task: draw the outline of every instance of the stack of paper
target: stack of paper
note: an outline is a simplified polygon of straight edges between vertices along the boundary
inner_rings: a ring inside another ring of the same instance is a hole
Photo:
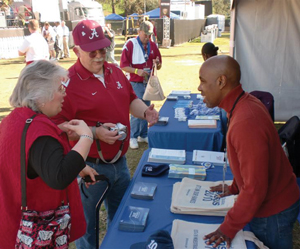
[[[154,195],[157,187],[157,184],[155,183],[137,182],[136,182],[133,187],[131,194],[131,197],[138,199],[154,199]]]
[[[186,165],[170,164],[169,167],[169,172],[168,177],[171,178],[181,178],[188,177],[194,179],[201,180],[205,180],[206,176],[206,170],[204,166]]]
[[[171,235],[173,242],[175,248],[183,248],[187,249],[202,248],[214,248],[213,245],[215,244],[208,245],[205,243],[209,240],[203,240],[204,236],[213,232],[216,231],[220,224],[208,224],[189,222],[175,219],[173,222]],[[244,233],[241,229],[233,239],[231,243],[230,249],[246,249],[247,247],[245,241]],[[224,241],[216,248],[226,248],[226,242]]]
[[[126,206],[120,220],[118,229],[124,231],[137,232],[141,232],[145,229],[149,212],[148,208],[137,207],[131,206]]]
[[[194,118],[197,120],[220,120],[220,115],[198,115]]]
[[[192,160],[194,164],[210,163],[216,166],[223,166],[224,164],[224,152],[207,151],[203,150],[193,150],[193,155]]]
[[[180,164],[184,164],[186,160],[186,151],[184,150],[164,149],[152,148],[150,151],[148,159],[148,162],[163,163],[169,163]]]
[[[181,96],[190,95],[191,93],[191,91],[187,90],[179,91],[181,90],[171,90],[173,91],[169,94],[172,95]]]
[[[229,196],[220,198],[219,195],[221,193],[210,191],[210,187],[218,185],[222,183],[222,181],[216,182],[212,182],[200,181],[192,179],[187,178],[183,178],[182,182],[178,182],[173,185],[172,201],[171,206],[171,212],[176,213],[185,214],[223,216],[227,214],[228,210],[232,208],[236,198],[237,197],[233,195]],[[227,186],[231,184],[231,181],[226,181]]]
[[[191,100],[178,100],[174,105],[173,107],[174,109],[179,108],[191,108],[193,104],[193,101]]]
[[[214,119],[198,119],[196,120],[188,120],[188,127],[191,128],[217,128],[217,121]]]

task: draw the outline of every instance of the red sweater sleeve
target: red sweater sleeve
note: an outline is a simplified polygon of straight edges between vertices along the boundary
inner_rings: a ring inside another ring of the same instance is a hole
[[[254,216],[262,204],[266,196],[268,187],[268,174],[269,156],[268,139],[262,129],[252,129],[252,127],[257,126],[252,120],[248,120],[248,122],[238,125],[231,124],[232,133],[229,137],[228,146],[228,150],[232,149],[236,150],[232,159],[232,170],[235,177],[235,181],[240,181],[236,184],[231,186],[231,190],[234,194],[237,189],[237,185],[240,186],[239,195],[232,209],[230,209],[223,223],[220,227],[221,231],[228,237],[233,238],[237,232],[245,226]]]

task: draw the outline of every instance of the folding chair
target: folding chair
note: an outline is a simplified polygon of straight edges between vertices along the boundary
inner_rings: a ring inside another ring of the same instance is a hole
[[[298,177],[300,174],[300,121],[298,117],[299,116],[292,116],[278,131],[279,136],[282,143],[282,146],[290,162],[293,167],[294,172]]]
[[[274,98],[272,94],[268,92],[260,91],[253,91],[249,93],[254,96],[260,100],[266,107],[270,114],[273,121],[274,123]]]

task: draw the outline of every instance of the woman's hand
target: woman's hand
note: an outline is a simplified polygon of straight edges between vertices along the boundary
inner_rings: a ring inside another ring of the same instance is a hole
[[[79,174],[80,177],[90,176],[93,181],[94,182],[85,182],[85,185],[88,189],[89,185],[94,185],[96,182],[95,175],[99,175],[96,170],[91,167],[87,165],[86,166]]]
[[[84,121],[82,120],[72,119],[74,120],[69,121],[69,122],[64,124],[63,127],[67,129],[68,136],[72,138],[76,136],[78,140],[78,136],[83,135],[87,135],[91,137],[93,137],[92,133],[90,129]]]

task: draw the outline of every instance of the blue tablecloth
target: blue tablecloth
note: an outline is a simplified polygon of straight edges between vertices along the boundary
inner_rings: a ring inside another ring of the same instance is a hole
[[[181,179],[169,179],[167,173],[158,177],[142,177],[141,175],[142,169],[148,159],[149,149],[144,152],[144,153],[137,168],[129,187],[126,192],[114,218],[100,247],[102,249],[129,249],[132,244],[139,242],[146,241],[151,234],[160,229],[166,230],[171,233],[173,219],[179,219],[192,222],[219,224],[223,221],[224,217],[211,216],[189,215],[174,214],[170,212],[171,196],[174,182],[181,181]],[[128,205],[140,207],[146,207],[150,209],[147,225],[144,232],[129,232],[119,231],[118,228],[119,221],[124,209]],[[130,194],[134,183],[140,181],[153,183],[157,183],[157,190],[154,197],[154,200],[140,200],[131,198]],[[214,167],[216,168],[207,170],[207,181],[213,181],[222,180],[222,167]],[[192,152],[187,152],[187,160],[186,164],[191,164],[192,156]],[[226,174],[226,179],[229,180],[233,178],[229,168]],[[254,243],[247,242],[247,248],[255,248]]]
[[[217,120],[217,128],[203,129],[205,128],[189,128],[187,121],[183,122],[178,120],[174,118],[174,111],[173,107],[176,103],[176,101],[166,100],[159,113],[161,117],[169,117],[169,123],[165,126],[160,126],[156,125],[149,128],[148,133],[149,147],[152,148],[179,149],[183,149],[188,151],[192,151],[195,149],[201,150],[220,151],[223,141],[222,122]],[[191,94],[191,99],[195,105],[200,101],[196,99],[196,94]],[[225,120],[223,118],[224,114],[222,112],[221,120]]]

